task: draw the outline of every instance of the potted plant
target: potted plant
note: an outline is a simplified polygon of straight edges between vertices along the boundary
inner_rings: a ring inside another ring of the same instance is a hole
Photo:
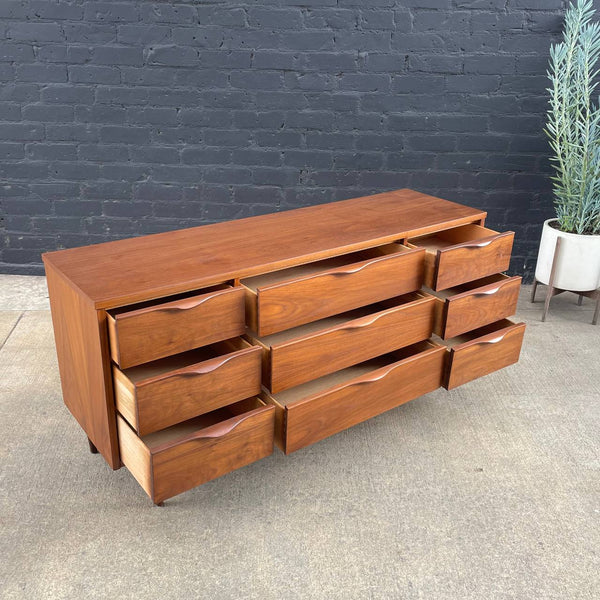
[[[600,108],[591,101],[598,84],[600,49],[600,23],[591,21],[593,15],[592,0],[578,0],[566,11],[563,41],[550,47],[550,108],[547,115],[547,125],[545,131],[549,138],[552,151],[554,204],[557,217],[544,222],[535,275],[536,282],[552,285],[549,294],[557,293],[553,289],[587,293],[600,287]],[[559,237],[559,252],[553,261]]]

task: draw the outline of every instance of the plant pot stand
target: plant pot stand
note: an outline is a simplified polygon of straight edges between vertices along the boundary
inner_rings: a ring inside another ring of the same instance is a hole
[[[600,312],[600,289],[585,291],[575,291],[558,288],[553,285],[556,271],[562,238],[558,237],[556,241],[551,270],[550,277],[548,284],[548,291],[546,296],[543,314],[541,319],[544,323],[549,309],[550,301],[552,297],[567,291],[574,293],[579,295],[578,301],[578,305],[581,306],[584,296],[591,298],[596,300],[596,305],[592,321],[592,325],[597,325]],[[531,296],[531,303],[535,302],[535,296],[538,284],[543,283],[539,281],[534,276],[534,279]]]

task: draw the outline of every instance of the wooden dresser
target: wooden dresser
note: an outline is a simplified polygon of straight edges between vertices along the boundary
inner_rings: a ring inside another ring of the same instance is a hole
[[[44,254],[64,402],[87,434],[92,451],[99,451],[114,470],[125,465],[155,503],[272,454],[274,442],[288,454],[442,386],[451,389],[518,361],[525,325],[507,320],[515,311],[521,278],[501,274],[508,268],[514,233],[500,233],[484,227],[485,212],[406,189],[392,192],[223,223]]]

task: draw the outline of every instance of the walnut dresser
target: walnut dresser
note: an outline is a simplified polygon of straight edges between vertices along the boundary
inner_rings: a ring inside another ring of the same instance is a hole
[[[507,320],[515,311],[521,278],[501,274],[508,268],[514,233],[493,231],[483,225],[487,213],[406,189],[392,192],[223,223],[48,253],[44,255],[64,402],[87,434],[92,452],[100,452],[113,470],[125,465],[156,505],[168,498],[271,454],[274,443],[288,454],[442,386],[451,389],[518,361],[525,325]]]

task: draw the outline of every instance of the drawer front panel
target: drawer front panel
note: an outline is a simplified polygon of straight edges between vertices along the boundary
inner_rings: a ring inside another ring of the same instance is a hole
[[[506,232],[483,239],[478,239],[439,250],[437,261],[437,272],[435,282],[435,290],[441,290],[488,276],[508,269],[510,260],[514,236],[513,232]]]
[[[244,307],[244,291],[242,287],[226,288],[195,296],[125,312],[109,313],[109,331],[111,354],[114,361],[123,369],[226,339],[241,335],[245,330]]]
[[[140,435],[148,434],[259,393],[261,388],[261,347],[250,347],[220,356],[133,383],[126,374],[113,366],[117,409]]]
[[[497,283],[493,283],[449,297],[446,301],[445,314],[444,339],[456,336],[513,315],[516,311],[521,279],[520,277],[512,277]]]
[[[525,323],[512,324],[508,321],[506,326],[487,334],[454,347],[450,351],[450,359],[447,380],[445,387],[451,389],[515,363],[518,361],[523,340],[525,328]]]
[[[272,346],[270,353],[270,388],[272,392],[277,392],[389,352],[429,338],[433,329],[435,302],[433,298],[422,298],[412,302],[372,314],[320,332],[277,345]]]
[[[260,406],[209,427],[191,433],[181,438],[151,447],[138,437],[122,417],[118,416],[118,428],[122,461],[146,491],[153,501],[157,503],[270,455],[273,449],[274,419],[274,407],[265,405],[257,399],[253,399]]]
[[[373,372],[366,376],[325,392],[317,396],[294,403],[286,407],[284,437],[286,454],[290,453],[341,431],[440,387],[442,380],[446,352],[443,347],[433,347],[428,350]]]
[[[304,278],[281,283],[258,290],[258,335],[267,335],[352,309],[420,289],[423,279],[423,267],[424,251],[418,249],[413,251],[397,254],[391,254],[335,269]]]

